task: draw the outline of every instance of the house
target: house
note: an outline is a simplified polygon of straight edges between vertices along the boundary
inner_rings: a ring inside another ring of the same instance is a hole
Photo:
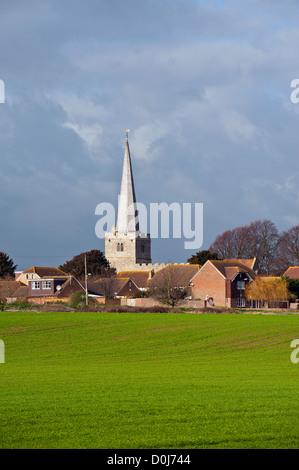
[[[15,280],[18,281],[22,282],[23,284],[28,285],[29,281],[30,280],[34,280],[43,278],[47,277],[58,276],[68,276],[68,274],[57,268],[53,267],[36,267],[34,266],[24,271],[19,271],[15,273]]]
[[[88,281],[88,285],[87,289],[89,294],[93,296],[98,296],[110,298],[116,297],[117,298],[132,297],[138,293],[139,289],[131,278],[120,278],[114,277],[112,278],[101,278],[95,281]]]
[[[73,276],[64,275],[66,276],[54,276],[50,277],[46,276],[42,278],[30,279],[28,282],[28,302],[44,303],[48,301],[54,300],[63,300],[67,299],[74,293],[80,291],[85,292],[84,288],[78,280]]]
[[[191,280],[196,274],[199,270],[200,266],[193,264],[173,264],[167,266],[159,271],[149,280],[147,284],[148,288],[153,288],[158,287],[162,285],[166,282],[171,282],[172,287],[177,288],[184,289],[189,288]]]
[[[299,266],[291,266],[293,267],[289,267],[283,275],[284,278],[297,279],[299,279]]]
[[[246,284],[255,279],[258,275],[248,266],[255,266],[247,260],[245,264],[241,263],[242,260],[208,260],[198,271],[191,280],[191,285],[192,299],[201,299],[212,305],[226,307],[250,307],[250,303],[246,300],[244,295]]]

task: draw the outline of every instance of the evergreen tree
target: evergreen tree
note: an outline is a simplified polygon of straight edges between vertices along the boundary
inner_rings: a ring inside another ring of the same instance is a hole
[[[4,252],[0,252],[0,278],[14,277],[13,276],[17,265],[14,265],[14,263],[12,259],[5,253]]]
[[[197,264],[201,266],[204,265],[207,260],[217,260],[221,259],[219,258],[217,253],[213,253],[208,250],[203,250],[196,253],[196,254],[191,256],[187,261],[188,263],[193,264]]]
[[[103,253],[99,250],[90,250],[92,251],[85,252],[78,255],[74,256],[72,260],[68,261],[58,268],[69,274],[74,276],[78,279],[84,279],[85,275],[85,255],[86,257],[87,273],[92,275],[90,277],[104,277],[113,274],[115,270],[111,269],[108,262]]]

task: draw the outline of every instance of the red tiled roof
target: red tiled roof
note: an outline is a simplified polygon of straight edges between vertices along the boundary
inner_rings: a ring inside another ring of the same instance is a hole
[[[283,277],[287,277],[291,279],[298,279],[299,277],[299,266],[291,266],[293,267],[289,267],[283,275]]]
[[[53,267],[38,267],[34,266],[30,268],[22,272],[26,274],[29,273],[35,273],[41,278],[45,277],[62,276],[67,276],[68,274],[57,268]]]

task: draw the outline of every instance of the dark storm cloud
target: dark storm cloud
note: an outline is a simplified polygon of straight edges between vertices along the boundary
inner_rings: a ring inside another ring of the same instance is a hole
[[[1,162],[0,209],[2,214],[1,249],[10,253],[22,267],[34,264],[33,254],[44,255],[40,262],[57,265],[80,251],[103,246],[103,241],[95,237],[95,206],[101,202],[116,202],[120,183],[125,127],[129,128],[137,197],[142,202],[204,202],[204,248],[208,247],[218,233],[259,218],[271,218],[282,231],[299,221],[299,202],[295,183],[299,175],[297,150],[299,109],[290,100],[290,81],[299,77],[297,43],[298,6],[295,1],[236,1],[131,0],[127,1],[72,0],[43,2],[28,0],[11,2],[1,5],[0,24],[0,77],[6,84],[6,104],[0,104],[0,154]],[[191,255],[183,250],[183,242],[160,243],[156,240],[153,244],[154,260],[184,261]]]

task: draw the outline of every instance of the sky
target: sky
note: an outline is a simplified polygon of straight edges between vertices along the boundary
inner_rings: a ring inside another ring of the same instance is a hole
[[[152,239],[152,262],[184,262],[198,250],[208,248],[218,234],[259,219],[271,219],[281,233],[299,223],[299,131],[299,104],[291,102],[291,81],[299,77],[299,6],[297,0],[210,0],[62,0],[15,0],[11,2],[0,0],[0,79],[5,83],[5,103],[0,103],[0,215],[1,219],[0,250],[9,254],[21,270],[35,266],[58,266],[81,252],[97,249],[104,251],[104,240],[96,236],[95,227],[99,217],[94,213],[98,204],[108,202],[116,206],[120,188],[126,128],[130,128],[129,139],[137,200],[148,208],[151,203],[203,203],[203,244],[197,249],[184,249],[184,239]]]

